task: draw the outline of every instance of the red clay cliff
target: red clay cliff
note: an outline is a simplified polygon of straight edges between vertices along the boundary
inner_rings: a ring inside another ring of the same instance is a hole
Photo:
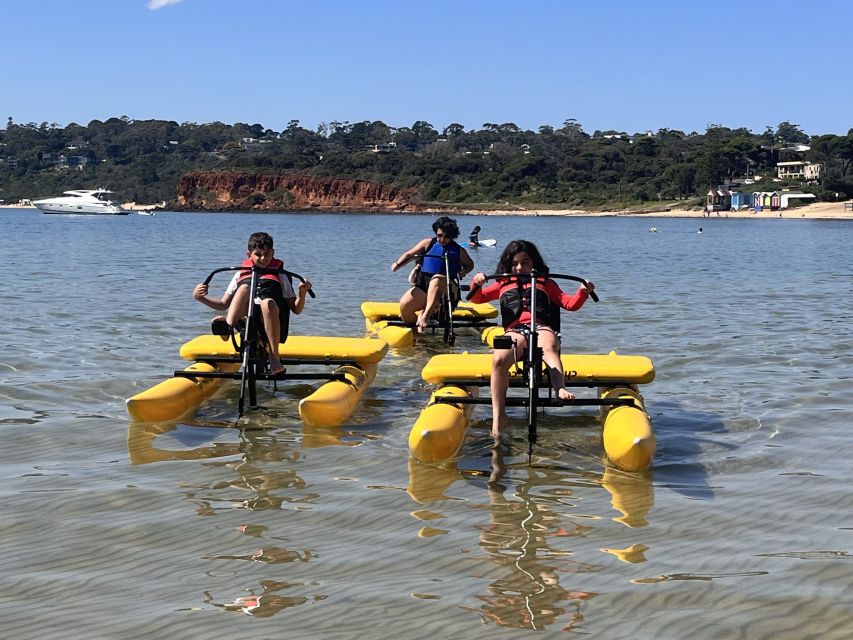
[[[323,211],[386,212],[413,211],[421,209],[414,200],[415,189],[403,189],[375,182],[363,180],[324,178],[293,174],[265,173],[251,173],[231,171],[190,172],[181,177],[177,185],[177,208],[183,210],[250,211]]]

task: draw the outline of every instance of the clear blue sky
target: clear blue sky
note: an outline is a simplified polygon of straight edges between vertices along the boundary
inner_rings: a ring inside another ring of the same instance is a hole
[[[810,134],[845,134],[853,125],[853,4],[848,0],[647,1],[635,0],[372,0],[9,0],[1,4],[4,62],[0,76],[0,128],[10,115],[17,122],[80,123],[117,116],[202,123],[215,121],[257,123],[280,132],[292,118],[313,129],[319,122],[381,120],[392,126],[409,126],[417,120],[426,120],[440,130],[454,121],[474,130],[486,123],[512,122],[529,130],[575,118],[587,132],[609,129],[634,132],[664,128],[702,132],[711,123],[760,131],[788,120]]]

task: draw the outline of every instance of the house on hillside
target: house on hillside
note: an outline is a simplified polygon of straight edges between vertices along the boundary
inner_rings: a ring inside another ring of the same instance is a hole
[[[804,161],[790,161],[786,162],[780,162],[776,164],[777,172],[777,177],[781,179],[802,179],[808,181],[819,181],[821,172],[821,164]]]

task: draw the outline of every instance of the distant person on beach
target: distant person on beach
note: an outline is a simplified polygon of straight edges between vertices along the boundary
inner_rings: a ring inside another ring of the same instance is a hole
[[[282,373],[284,369],[278,357],[278,344],[286,342],[289,325],[289,311],[299,315],[304,307],[307,292],[311,289],[311,283],[307,279],[299,285],[298,293],[294,293],[291,281],[285,273],[265,274],[260,276],[255,304],[259,304],[270,349],[269,367],[272,374]],[[247,316],[250,293],[251,267],[274,269],[283,269],[283,261],[274,257],[273,239],[268,233],[258,232],[251,235],[248,242],[247,257],[241,265],[244,269],[236,272],[220,300],[208,297],[208,286],[202,283],[197,285],[193,292],[194,299],[217,311],[227,311],[225,320],[231,328]]]
[[[479,247],[479,234],[481,227],[476,225],[472,230],[469,236],[469,247]]]
[[[409,279],[413,286],[400,298],[400,310],[401,320],[407,324],[413,324],[418,333],[422,333],[451,281],[462,278],[473,270],[475,264],[465,249],[456,242],[459,235],[458,225],[454,219],[442,215],[431,225],[436,236],[422,240],[401,255],[391,266],[391,270],[395,272],[409,261],[417,259],[418,263]],[[446,268],[444,260],[445,254],[448,263]]]
[[[498,279],[483,287],[487,275],[481,272],[471,278],[471,301],[477,303],[500,300],[503,328],[513,342],[513,349],[494,349],[491,378],[492,416],[492,436],[498,440],[507,427],[508,419],[505,410],[510,368],[527,351],[531,317],[531,282],[510,278]],[[596,287],[593,282],[584,282],[573,295],[562,291],[555,281],[546,277],[537,282],[536,327],[538,345],[542,350],[542,358],[548,368],[551,384],[557,398],[563,401],[574,399],[574,395],[565,386],[565,377],[560,354],[560,337],[556,330],[558,318],[552,314],[559,313],[557,307],[571,311],[579,310]],[[534,243],[524,240],[516,240],[509,243],[502,253],[496,268],[496,273],[530,274],[533,270],[538,274],[548,274],[549,269]]]

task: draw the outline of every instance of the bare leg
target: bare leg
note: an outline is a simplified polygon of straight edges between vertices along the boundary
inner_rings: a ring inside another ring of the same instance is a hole
[[[279,307],[273,299],[265,299],[261,301],[261,308],[265,330],[269,341],[269,354],[270,372],[274,375],[285,371],[278,356],[278,348],[280,337]]]
[[[244,285],[237,288],[227,311],[226,318],[227,323],[232,327],[236,326],[237,322],[246,316],[248,311],[249,287]]]
[[[400,298],[400,313],[402,322],[410,325],[415,323],[417,319],[417,312],[423,309],[426,304],[426,293],[415,287],[412,287]]]
[[[425,306],[417,322],[418,331],[421,332],[425,329],[441,298],[445,294],[447,281],[446,276],[435,275],[430,280],[427,293]]]
[[[537,332],[539,346],[542,348],[543,356],[543,360],[548,367],[551,384],[558,399],[565,401],[573,399],[575,395],[565,388],[565,379],[564,372],[560,356],[560,341],[552,331],[539,329]]]
[[[516,346],[516,349],[494,349],[490,386],[492,405],[492,435],[495,440],[499,440],[502,434],[508,428],[508,417],[506,413],[506,399],[509,383],[509,369],[516,362],[515,353],[517,349],[520,353],[526,348],[527,340],[522,336],[515,333],[509,333]]]

